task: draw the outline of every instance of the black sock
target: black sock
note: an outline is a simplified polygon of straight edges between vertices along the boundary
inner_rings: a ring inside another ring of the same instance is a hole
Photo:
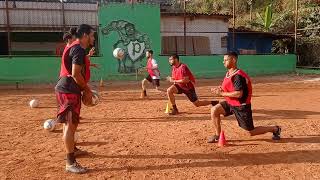
[[[67,156],[67,164],[71,165],[72,164],[76,161],[75,158],[74,153],[68,153]]]
[[[177,110],[177,106],[176,105],[172,105],[173,107],[173,109]]]
[[[147,95],[146,90],[143,90],[143,93],[146,97]]]
[[[212,106],[214,106],[220,103],[218,102],[220,101],[211,101]]]

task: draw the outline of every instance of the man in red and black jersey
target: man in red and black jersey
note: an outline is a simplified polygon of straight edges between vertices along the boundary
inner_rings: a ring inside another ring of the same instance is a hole
[[[254,127],[252,115],[251,103],[252,89],[251,81],[248,75],[243,71],[237,68],[237,63],[238,55],[233,52],[225,54],[223,64],[228,70],[224,79],[221,87],[215,88],[211,90],[213,94],[224,97],[225,101],[221,102],[213,107],[212,106],[211,113],[211,119],[213,120],[215,128],[215,135],[214,135],[208,139],[208,143],[212,143],[218,141],[221,130],[221,122],[220,115],[228,116],[234,114],[237,120],[240,127],[248,132],[248,135],[253,136],[263,134],[270,132],[273,133],[272,140],[279,140],[280,138],[281,128],[278,126],[260,126]]]
[[[179,57],[178,55],[171,55],[169,58],[169,63],[172,67],[172,76],[166,79],[174,84],[168,88],[167,91],[168,98],[171,103],[173,107],[173,108],[172,112],[168,114],[170,115],[174,115],[178,114],[178,110],[176,105],[175,100],[174,94],[185,94],[192,103],[197,107],[201,106],[214,105],[218,104],[218,101],[200,101],[197,96],[194,85],[195,83],[195,78],[190,70],[187,65],[180,62]]]
[[[84,50],[94,43],[94,32],[92,27],[83,23],[77,28],[76,35],[76,40],[69,46],[65,48],[62,57],[60,75],[59,80],[55,88],[58,105],[57,122],[63,123],[64,127],[63,136],[67,157],[66,167],[66,171],[74,173],[83,173],[87,171],[86,169],[76,162],[75,155],[75,150],[74,135],[78,125],[79,121],[81,105],[81,98],[85,100],[84,102],[90,102],[92,99],[92,93],[88,83],[90,79],[90,61]]]

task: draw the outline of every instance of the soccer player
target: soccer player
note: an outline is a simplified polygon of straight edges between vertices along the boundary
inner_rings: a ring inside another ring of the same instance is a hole
[[[148,73],[148,76],[142,80],[142,89],[141,98],[145,98],[147,95],[146,90],[146,86],[147,82],[152,83],[156,90],[159,90],[160,82],[160,73],[157,62],[153,57],[153,51],[151,50],[147,50],[146,53],[147,62],[146,69]]]
[[[57,115],[57,122],[63,123],[64,127],[63,139],[65,146],[67,160],[66,165],[66,171],[74,173],[84,173],[88,170],[81,166],[76,160],[74,153],[74,149],[75,145],[74,140],[74,135],[78,125],[79,121],[81,105],[81,98],[85,104],[92,103],[92,93],[88,83],[90,79],[90,61],[88,57],[85,53],[85,49],[94,44],[94,33],[93,29],[90,25],[82,24],[77,28],[76,35],[76,39],[70,46],[66,47],[63,53],[61,64],[60,77],[55,88],[57,100],[59,107]]]
[[[218,101],[206,101],[204,100],[200,101],[197,96],[194,85],[195,83],[195,78],[186,64],[181,63],[178,55],[171,55],[169,58],[169,63],[172,67],[172,76],[166,78],[169,82],[173,83],[167,90],[167,92],[168,98],[172,105],[173,109],[171,113],[168,114],[171,115],[175,115],[179,113],[178,109],[175,102],[175,98],[174,94],[185,94],[192,103],[197,107],[201,106],[214,105],[218,104]]]
[[[226,75],[224,79],[221,87],[211,89],[212,93],[218,96],[221,96],[225,98],[225,101],[221,102],[213,107],[211,109],[211,119],[213,120],[215,129],[215,135],[214,135],[208,139],[208,143],[213,143],[218,141],[221,130],[221,122],[220,115],[228,116],[234,114],[238,122],[238,125],[247,132],[248,135],[253,136],[268,133],[268,132],[273,133],[272,140],[279,140],[280,138],[281,128],[278,126],[259,126],[255,127],[253,123],[251,104],[252,88],[251,81],[248,75],[243,71],[237,68],[237,64],[238,56],[234,51],[229,53],[225,54],[224,58],[223,63],[227,71]]]

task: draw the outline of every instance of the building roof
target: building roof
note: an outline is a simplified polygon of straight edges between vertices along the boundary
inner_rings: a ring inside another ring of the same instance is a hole
[[[197,17],[214,18],[231,18],[233,17],[229,14],[215,13],[208,14],[206,13],[186,13],[186,16],[189,17]],[[184,16],[184,13],[182,12],[163,12],[162,11],[161,16]]]

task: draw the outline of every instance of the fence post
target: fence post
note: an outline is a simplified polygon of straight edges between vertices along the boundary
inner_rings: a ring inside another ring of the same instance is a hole
[[[297,54],[297,30],[298,16],[298,0],[296,0],[295,9],[295,38],[294,49],[294,53]]]
[[[186,0],[184,0],[184,55],[188,54],[186,52],[186,38],[187,40],[186,35]]]
[[[61,9],[62,13],[61,11],[62,15],[62,19],[63,27],[63,32],[67,31],[66,30],[65,14],[64,1],[65,0],[62,0],[61,3]]]
[[[233,51],[235,51],[235,0],[233,0]]]
[[[8,55],[11,56],[11,50],[12,52],[11,45],[11,33],[10,22],[9,11],[9,7],[8,0],[4,0],[6,1],[6,12],[7,28],[7,39],[8,51]]]

